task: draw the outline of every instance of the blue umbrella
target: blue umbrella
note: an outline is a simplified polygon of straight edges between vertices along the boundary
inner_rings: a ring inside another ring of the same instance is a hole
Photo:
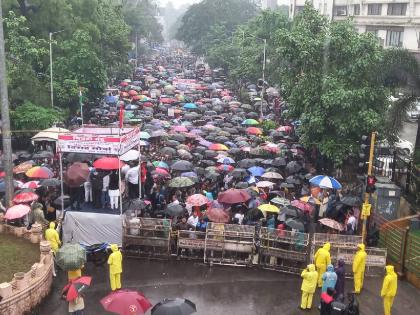
[[[236,162],[231,158],[229,157],[223,157],[217,160],[218,163],[227,164],[232,164]]]
[[[112,104],[117,102],[118,98],[116,96],[112,96],[112,95],[110,96],[106,96],[105,98],[105,102],[108,104]]]
[[[187,103],[182,106],[186,109],[197,109],[197,105],[193,103]]]
[[[181,173],[181,176],[184,177],[191,177],[189,178],[194,177],[198,177],[198,175],[194,172],[190,171],[192,172],[187,172]]]
[[[318,175],[314,177],[309,181],[312,185],[318,186],[322,188],[338,189],[342,189],[342,186],[335,178],[324,175]]]
[[[253,166],[253,167],[248,168],[248,171],[254,176],[261,176],[265,173],[265,169],[261,167],[257,166]]]

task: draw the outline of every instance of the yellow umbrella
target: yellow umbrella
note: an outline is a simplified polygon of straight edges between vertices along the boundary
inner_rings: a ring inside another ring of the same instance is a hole
[[[300,200],[306,203],[310,203],[318,205],[322,204],[321,203],[318,199],[311,196],[304,196],[300,198]]]
[[[280,211],[280,210],[277,206],[270,204],[263,204],[259,206],[258,205],[258,209],[264,212],[266,212],[279,213]]]

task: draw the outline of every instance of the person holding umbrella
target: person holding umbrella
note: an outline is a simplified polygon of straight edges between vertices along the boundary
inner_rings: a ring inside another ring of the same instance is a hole
[[[109,257],[108,260],[109,270],[110,282],[111,290],[114,291],[120,289],[121,289],[121,284],[122,262],[122,255],[116,244],[111,244],[111,248],[112,252]]]

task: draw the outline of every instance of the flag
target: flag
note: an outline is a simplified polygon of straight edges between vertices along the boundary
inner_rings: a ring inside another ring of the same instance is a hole
[[[122,128],[123,127],[124,115],[124,102],[121,102],[120,106],[119,117],[119,128]]]

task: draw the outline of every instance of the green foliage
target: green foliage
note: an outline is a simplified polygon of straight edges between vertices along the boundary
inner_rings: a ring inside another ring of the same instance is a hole
[[[191,49],[194,53],[201,54],[206,54],[212,43],[207,42],[208,35],[216,25],[224,26],[227,34],[232,34],[237,26],[245,22],[256,14],[256,8],[254,2],[250,0],[204,0],[196,4],[192,5],[182,17],[181,24],[176,35],[176,38],[185,42]]]
[[[10,115],[12,128],[14,130],[20,130],[29,132],[35,130],[42,130],[51,127],[55,123],[63,120],[62,113],[55,109],[36,105],[30,102],[25,102],[24,104],[11,111]]]
[[[270,120],[264,120],[262,124],[262,127],[265,133],[269,133],[269,132],[277,127],[277,125],[274,121]]]
[[[284,96],[289,103],[289,117],[296,119],[301,119],[302,124],[299,130],[302,142],[308,147],[315,144],[322,153],[337,164],[341,164],[350,153],[354,153],[357,149],[357,144],[361,136],[374,130],[381,132],[384,125],[384,114],[386,110],[386,94],[379,74],[383,51],[373,36],[366,34],[359,34],[355,31],[351,21],[337,22],[330,23],[310,6],[306,5],[303,12],[295,19],[291,30],[280,30],[277,35],[279,57],[284,61],[287,67],[282,67],[280,74],[283,79]]]

